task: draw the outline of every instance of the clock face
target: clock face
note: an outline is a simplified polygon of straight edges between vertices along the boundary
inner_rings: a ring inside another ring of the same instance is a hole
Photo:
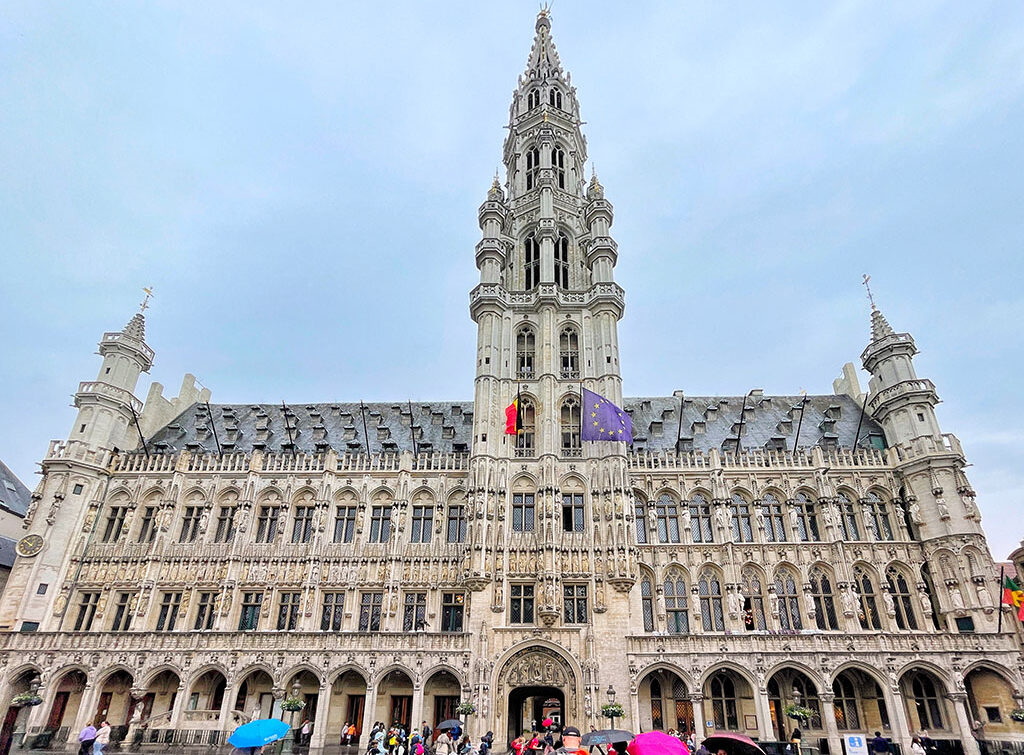
[[[44,541],[41,535],[35,534],[31,534],[24,537],[17,543],[16,548],[17,553],[24,557],[30,557],[39,553],[42,549]]]

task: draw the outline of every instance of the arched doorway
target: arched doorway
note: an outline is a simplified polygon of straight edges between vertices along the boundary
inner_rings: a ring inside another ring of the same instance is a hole
[[[555,650],[542,646],[530,646],[513,653],[501,667],[495,688],[495,732],[505,732],[508,742],[535,724],[539,728],[542,721],[548,717],[561,724],[578,722],[580,718],[576,672],[568,661]]]
[[[412,710],[413,684],[409,673],[400,669],[392,669],[379,680],[377,691],[377,705],[373,721],[383,721],[387,727],[399,723],[409,732],[412,720]]]
[[[28,706],[19,706],[9,705],[0,732],[0,753],[6,755],[14,744],[21,745],[25,736],[27,719],[32,708]],[[29,669],[18,675],[9,685],[7,692],[12,698],[20,694],[39,689],[39,673],[33,669]]]
[[[328,745],[338,745],[343,743],[344,732],[343,728],[350,724],[354,725],[356,730],[351,742],[357,744],[364,727],[364,712],[367,688],[366,680],[357,670],[348,669],[336,677],[331,686],[331,696],[328,711],[327,731],[325,740]],[[370,721],[367,728],[374,722]]]
[[[449,670],[439,670],[431,675],[424,684],[423,699],[423,711],[421,721],[425,721],[436,731],[440,722],[449,719],[458,718],[455,709],[461,700],[462,690],[460,682]],[[419,727],[421,722],[414,722],[414,727]]]
[[[679,675],[667,669],[655,669],[642,678],[639,687],[640,717],[640,728],[645,731],[654,729],[665,731],[673,729],[689,734],[694,731],[694,722],[693,707],[686,684]]]
[[[1009,713],[1017,707],[1013,688],[1003,675],[990,668],[980,666],[969,671],[965,677],[965,686],[970,713],[973,720],[981,724],[980,730],[976,733],[979,738],[990,740],[1010,740],[1016,738],[1018,724],[1010,718]]]
[[[51,745],[63,743],[67,741],[76,720],[87,680],[85,673],[81,670],[75,669],[63,674],[56,684],[46,721],[43,726],[43,735],[50,735],[48,740]]]
[[[788,741],[794,728],[801,729],[805,739],[809,740],[808,731],[819,737],[824,736],[824,732],[819,691],[813,681],[800,670],[784,668],[773,674],[767,684],[767,689],[772,727],[779,741]],[[807,719],[794,719],[787,716],[784,709],[792,704],[810,710],[812,715]]]

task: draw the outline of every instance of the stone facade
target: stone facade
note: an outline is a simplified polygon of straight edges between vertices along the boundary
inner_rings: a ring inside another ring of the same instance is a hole
[[[26,536],[0,608],[0,667],[6,696],[36,688],[44,702],[17,715],[17,728],[59,742],[97,715],[150,741],[217,743],[241,721],[279,713],[282,698],[300,697],[314,722],[313,748],[337,746],[346,721],[359,725],[363,746],[372,721],[436,722],[452,716],[460,699],[477,706],[466,727],[475,737],[492,729],[501,743],[546,714],[584,727],[605,725],[602,709],[613,690],[627,728],[730,729],[768,741],[788,739],[787,705],[807,708],[803,742],[839,753],[841,733],[881,730],[905,747],[919,728],[976,754],[981,742],[1021,740],[1008,713],[1023,702],[1024,681],[1013,627],[997,632],[999,593],[960,443],[938,427],[934,384],[914,373],[912,336],[894,331],[875,308],[863,364],[872,377],[866,397],[848,366],[834,396],[622,397],[617,331],[625,296],[613,278],[612,208],[597,177],[585,181],[586,150],[575,92],[551,41],[549,15],[540,14],[527,67],[514,94],[504,155],[507,183],[496,179],[480,209],[479,282],[469,300],[479,331],[474,400],[427,404],[210,405],[188,377],[177,400],[152,391],[145,409],[134,395],[139,375],[153,364],[141,313],[100,342],[101,372],[75,394],[79,414],[68,440],[52,442],[25,521]],[[631,412],[635,443],[580,442],[583,386]],[[518,397],[524,432],[507,435],[505,408]]]

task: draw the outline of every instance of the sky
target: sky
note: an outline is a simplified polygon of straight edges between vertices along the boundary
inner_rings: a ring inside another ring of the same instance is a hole
[[[476,214],[500,162],[511,95],[533,39],[537,2],[303,3],[7,0],[0,10],[0,249],[4,270],[0,312],[0,457],[32,488],[49,439],[66,437],[75,417],[70,395],[100,368],[95,346],[103,331],[119,330],[137,309],[145,285],[156,291],[147,314],[147,340],[158,356],[136,392],[144,399],[151,379],[175,396],[184,372],[194,372],[220,402],[471,400],[476,340],[467,294],[478,281],[473,248],[480,237]],[[869,272],[877,302],[894,328],[914,334],[917,372],[938,386],[940,424],[963,440],[993,556],[1003,559],[1024,536],[1019,515],[1024,484],[1024,437],[1017,400],[1024,359],[1024,293],[1024,4],[1007,2],[608,2],[557,0],[552,10],[554,40],[579,96],[590,155],[615,210],[616,278],[626,291],[627,310],[619,331],[625,395],[741,395],[756,387],[770,394],[827,393],[847,360],[857,363],[868,338],[869,309],[860,277]]]

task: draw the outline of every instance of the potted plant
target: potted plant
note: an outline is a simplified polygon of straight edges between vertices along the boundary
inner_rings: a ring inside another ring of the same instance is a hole
[[[612,702],[602,705],[601,710],[602,716],[608,718],[624,718],[624,709],[621,704]]]
[[[784,707],[784,712],[786,716],[793,719],[802,721],[806,723],[814,715],[814,711],[807,707],[796,704],[790,704]]]
[[[306,703],[303,699],[295,697],[290,697],[283,700],[281,704],[282,710],[290,712],[296,712],[301,710],[305,707]]]
[[[1024,708],[1014,708],[1009,714],[1010,718],[1015,721],[1020,722],[1024,722]]]
[[[455,713],[458,715],[473,715],[476,711],[476,706],[471,702],[465,701],[458,704],[455,709]]]
[[[17,694],[11,701],[11,705],[16,706],[35,706],[40,704],[43,702],[42,698],[32,691]]]

